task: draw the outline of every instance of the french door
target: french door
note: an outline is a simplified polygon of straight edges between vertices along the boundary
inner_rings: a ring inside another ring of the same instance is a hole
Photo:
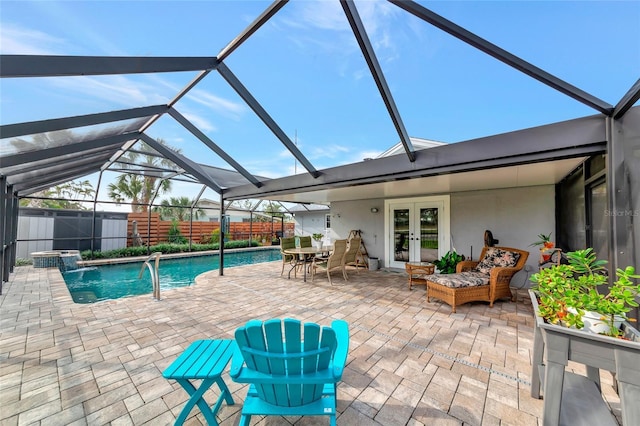
[[[449,234],[449,201],[448,197],[428,197],[410,200],[394,200],[388,201],[387,215],[386,250],[387,265],[392,268],[404,268],[405,262],[431,262],[438,259],[449,250],[449,239],[445,237]]]

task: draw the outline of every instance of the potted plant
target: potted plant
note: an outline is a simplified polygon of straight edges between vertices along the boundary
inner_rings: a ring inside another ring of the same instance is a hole
[[[555,244],[551,240],[551,232],[547,235],[541,233],[538,236],[539,240],[529,245],[532,246],[536,246],[540,247],[540,264],[546,263],[551,260],[551,255],[550,251],[554,248]]]
[[[622,334],[619,325],[622,321],[630,320],[626,315],[632,308],[639,306],[635,299],[640,292],[640,285],[632,281],[640,277],[631,266],[616,271],[616,280],[609,286],[605,260],[598,260],[592,248],[566,253],[568,263],[542,269],[530,278],[536,284],[533,288],[538,300],[538,312],[547,322],[582,329],[594,316],[593,323],[608,326],[600,333],[616,337]]]
[[[312,235],[312,239],[314,240],[316,245],[318,249],[321,249],[322,247],[322,240],[324,237],[325,236],[321,233],[313,233]]]
[[[456,272],[456,265],[465,259],[464,255],[460,255],[455,251],[449,251],[438,260],[434,261],[433,263],[438,269],[439,273],[444,274],[451,274]]]

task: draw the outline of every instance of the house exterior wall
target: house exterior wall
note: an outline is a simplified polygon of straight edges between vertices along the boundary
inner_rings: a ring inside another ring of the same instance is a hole
[[[555,235],[555,185],[545,185],[532,187],[503,189],[457,193],[451,195],[451,214],[452,248],[466,257],[477,261],[484,244],[484,230],[490,230],[500,246],[519,248],[530,252],[526,267],[512,278],[512,287],[530,287],[528,277],[538,269],[539,250],[530,244],[538,240],[537,236],[542,233],[547,234],[553,232],[552,241]]]
[[[491,230],[495,239],[500,240],[497,245],[517,248],[530,251],[529,265],[537,265],[539,254],[537,248],[529,245],[538,240],[537,236],[542,233],[547,234],[555,230],[555,187],[551,185],[521,188],[514,188],[456,193],[451,195],[451,215],[452,247],[469,259],[473,254],[473,260],[477,260],[484,243],[484,230]]]
[[[451,244],[458,252],[476,260],[483,246],[484,230],[491,230],[495,238],[500,240],[499,245],[509,246],[531,251],[526,270],[515,276],[513,282],[518,285],[528,280],[527,275],[536,269],[539,256],[538,249],[529,245],[537,239],[537,234],[553,232],[555,228],[555,187],[551,185],[454,193],[450,195],[450,208]],[[379,199],[337,202],[331,204],[332,239],[346,238],[351,230],[360,228],[369,256],[378,257],[384,267],[384,254],[385,250],[384,225],[387,219],[383,210],[384,200]],[[371,213],[372,206],[379,209],[378,213]]]
[[[336,239],[342,239],[347,238],[351,230],[360,230],[362,238],[368,253],[369,257],[376,257],[380,259],[382,268],[382,264],[384,253],[384,226],[385,216],[383,199],[370,199],[366,200],[336,202],[331,204],[332,241]],[[370,209],[374,207],[378,209],[378,213],[372,213]]]
[[[328,209],[323,211],[301,212],[295,212],[295,216],[293,216],[295,224],[295,236],[306,236],[311,235],[314,233],[320,233],[325,234],[325,216],[329,213]],[[330,233],[332,242],[334,240],[333,233]],[[333,228],[333,219],[331,224]]]

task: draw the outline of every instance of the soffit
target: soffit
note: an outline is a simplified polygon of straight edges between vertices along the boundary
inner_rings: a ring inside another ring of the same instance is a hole
[[[541,185],[552,185],[559,182],[586,159],[586,157],[575,158],[539,163],[447,174],[420,178],[415,178],[338,188],[323,189],[315,191],[298,192],[290,194],[278,195],[278,199],[283,201],[301,203],[307,203],[311,202],[324,203],[370,199],[386,199],[481,190],[507,188],[520,188]]]

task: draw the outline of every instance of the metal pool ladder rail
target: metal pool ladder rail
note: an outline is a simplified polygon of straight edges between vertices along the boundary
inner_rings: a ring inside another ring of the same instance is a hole
[[[163,254],[160,252],[153,252],[145,261],[142,266],[139,275],[139,279],[141,279],[144,271],[145,265],[147,266],[150,272],[152,282],[153,292],[153,296],[156,300],[160,300],[160,290],[159,273],[158,273],[160,257]],[[152,265],[151,261],[155,259],[155,263]]]

